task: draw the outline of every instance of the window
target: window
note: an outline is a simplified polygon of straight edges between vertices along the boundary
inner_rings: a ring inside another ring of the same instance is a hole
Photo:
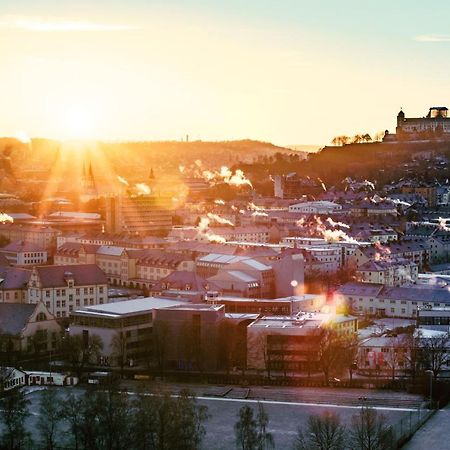
[[[50,298],[50,291],[48,290],[46,290],[45,293],[46,298]]]
[[[36,321],[43,321],[47,320],[47,318],[45,314],[46,313],[40,312],[36,317]]]

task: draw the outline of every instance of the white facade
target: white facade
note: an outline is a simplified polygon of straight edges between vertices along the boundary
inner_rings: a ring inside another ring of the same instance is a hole
[[[304,202],[296,204],[289,206],[289,212],[297,213],[312,214],[333,214],[338,213],[342,211],[342,205],[333,202],[325,201],[315,201],[313,202]]]
[[[108,299],[107,283],[95,284],[75,284],[74,278],[69,272],[63,283],[53,286],[44,286],[41,281],[38,274],[34,268],[31,275],[28,290],[28,303],[37,303],[41,300],[51,313],[57,318],[61,318],[68,317],[71,311],[84,306],[89,306],[107,303]]]

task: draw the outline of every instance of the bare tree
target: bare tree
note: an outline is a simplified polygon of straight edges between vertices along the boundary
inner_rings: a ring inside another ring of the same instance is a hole
[[[47,389],[42,392],[39,404],[39,416],[37,424],[41,439],[42,446],[48,450],[53,450],[58,439],[58,433],[62,418],[59,403],[59,397],[54,389]]]
[[[92,362],[93,359],[97,359],[100,355],[103,345],[101,338],[97,335],[89,335],[86,340],[82,335],[69,336],[64,337],[62,343],[62,349],[64,357],[69,363],[77,374],[80,377],[88,363]]]
[[[439,374],[443,369],[446,366],[450,363],[450,335],[446,333],[441,335],[425,337],[420,333],[418,336],[418,343],[421,363],[423,367],[432,370],[435,380]]]
[[[31,442],[30,436],[25,427],[25,421],[30,414],[28,409],[30,402],[26,397],[24,391],[17,388],[3,392],[3,396],[0,400],[0,417],[4,429],[3,434],[1,437],[2,444],[2,448],[6,450],[19,450]]]
[[[273,436],[267,429],[269,421],[269,417],[264,408],[262,403],[258,402],[258,408],[256,421],[257,425],[257,450],[264,450],[274,448],[274,441]]]
[[[326,385],[329,385],[329,377],[332,370],[337,370],[343,362],[342,356],[345,343],[335,330],[331,328],[325,328],[319,347],[318,356],[319,365],[324,375]]]
[[[117,331],[114,335],[111,342],[112,351],[112,355],[115,359],[120,368],[121,378],[123,378],[124,372],[124,368],[127,362],[127,342],[125,334],[121,331]]]
[[[310,416],[308,420],[308,431],[305,435],[300,429],[298,433],[297,439],[294,445],[294,450],[340,450],[345,448],[345,439],[346,431],[345,427],[341,425],[339,416],[335,413],[327,411],[323,414]]]
[[[384,353],[384,361],[387,366],[391,372],[391,379],[395,381],[397,370],[405,366],[406,361],[405,350],[408,350],[405,346],[405,342],[401,336],[390,338],[390,343],[387,348],[387,352]]]
[[[243,450],[255,450],[258,442],[257,424],[253,414],[253,409],[245,404],[239,411],[238,421],[234,425],[236,440],[237,447]]]
[[[178,397],[173,398],[168,393],[150,397],[141,394],[134,404],[134,412],[132,416],[132,428],[133,444],[129,447],[138,450],[170,450],[175,448],[182,450],[196,450],[200,448],[205,432],[204,423],[208,418],[207,407],[197,404],[195,397],[191,396],[187,391],[183,391]]]
[[[70,436],[69,437],[70,445],[76,450],[80,448],[82,441],[83,413],[82,406],[83,408],[83,399],[76,396],[71,393],[65,399],[64,406],[61,411],[61,415],[62,417],[68,425],[68,429],[66,435]]]
[[[348,143],[349,143],[350,139],[349,137],[344,135],[339,135],[341,136],[337,136],[332,139],[331,143],[336,146],[342,146]]]
[[[360,412],[352,417],[352,424],[350,432],[350,438],[353,450],[391,450],[393,445],[392,433],[390,428],[387,424],[384,416],[377,413],[377,411],[371,408],[363,407]]]

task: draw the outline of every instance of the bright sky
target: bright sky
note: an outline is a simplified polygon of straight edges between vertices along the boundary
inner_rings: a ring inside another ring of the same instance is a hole
[[[334,135],[394,129],[396,115],[401,105],[408,116],[423,116],[431,105],[450,105],[450,2],[443,0],[430,2],[411,0],[202,0],[77,0],[0,0],[0,135],[23,134],[61,138],[143,139],[179,139],[187,134],[193,139],[214,140],[249,138],[271,141],[278,144],[327,144]]]

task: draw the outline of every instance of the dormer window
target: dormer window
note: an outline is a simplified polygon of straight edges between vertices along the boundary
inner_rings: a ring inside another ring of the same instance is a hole
[[[37,322],[44,321],[48,320],[47,319],[46,315],[44,314],[46,313],[40,312],[41,313],[37,314],[36,319]]]

